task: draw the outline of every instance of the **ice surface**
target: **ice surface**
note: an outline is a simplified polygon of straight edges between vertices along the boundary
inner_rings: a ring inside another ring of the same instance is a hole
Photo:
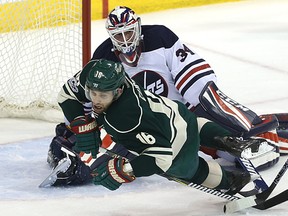
[[[114,192],[109,191],[99,186],[88,185],[76,187],[56,188],[38,188],[38,186],[51,171],[46,162],[46,156],[49,143],[54,133],[54,128],[56,124],[33,120],[13,119],[0,119],[0,179],[0,214],[4,216],[48,216],[52,215],[67,216],[81,215],[118,216],[151,215],[155,216],[182,215],[224,215],[222,210],[225,200],[167,180],[158,176],[140,178],[129,184],[124,185]],[[288,0],[249,0],[241,2],[221,4],[201,7],[169,10],[161,12],[141,15],[143,24],[163,24],[171,28],[188,46],[206,59],[215,70],[218,76],[218,87],[225,93],[232,98],[254,110],[259,114],[277,112],[288,112],[288,62]],[[286,203],[265,211],[248,209],[233,215],[287,215],[288,208]],[[92,51],[107,37],[104,27],[104,20],[93,22],[93,36]],[[260,172],[269,185],[288,156],[284,156],[272,169]],[[276,188],[275,193],[287,188],[287,173]]]

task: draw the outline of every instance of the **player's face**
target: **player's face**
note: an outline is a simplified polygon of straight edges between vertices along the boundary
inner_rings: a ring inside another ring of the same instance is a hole
[[[134,38],[134,34],[133,31],[128,31],[121,33],[117,34],[114,36],[116,40],[120,41],[121,42],[132,42]]]
[[[125,53],[128,52],[132,51],[129,49],[131,49],[130,47],[134,42],[135,37],[135,33],[132,31],[127,31],[119,33],[115,35],[114,34],[114,39],[117,41],[118,45],[122,47],[121,53],[122,51]]]
[[[114,97],[114,91],[105,91],[105,92],[94,90],[92,91],[91,89],[90,93],[90,97],[93,104],[93,109],[96,113],[100,114],[106,111],[113,101]]]

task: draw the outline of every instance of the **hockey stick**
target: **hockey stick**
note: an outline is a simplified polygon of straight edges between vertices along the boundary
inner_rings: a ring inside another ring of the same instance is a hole
[[[271,201],[267,200],[268,204],[265,204],[266,200],[271,194],[288,168],[288,158],[267,190],[253,196],[250,196],[246,197],[236,200],[230,202],[225,205],[224,204],[224,209],[223,209],[225,213],[232,213],[246,208],[253,207],[262,210],[266,210],[269,205],[273,205],[269,207],[269,208],[279,204],[282,203],[274,204],[277,202],[273,201],[278,199],[276,198],[270,198],[274,200]],[[278,194],[280,201],[285,202],[288,198],[285,200],[283,196],[288,192],[281,192],[283,193]]]
[[[217,196],[231,201],[238,199],[240,199],[238,196],[232,195],[227,194],[218,190],[209,188],[198,184],[192,183],[188,181],[183,180],[178,178],[164,173],[165,174],[160,174],[158,175],[166,178],[166,179],[174,181],[181,184],[186,185],[193,188],[197,189],[203,192]],[[124,157],[112,151],[105,148],[100,147],[99,150],[99,152],[103,153],[115,158],[116,157],[120,157],[124,158]]]
[[[259,197],[261,201],[257,201],[258,203],[254,202],[252,205],[247,207],[253,207],[260,210],[265,210],[272,207],[280,204],[288,200],[288,190],[286,190],[272,198],[267,200],[265,200],[272,192],[278,183],[281,178],[284,174],[288,167],[288,158],[286,162],[283,166],[281,170],[280,170],[272,184],[267,188],[268,192],[264,191],[256,195],[254,195],[246,198],[254,197]],[[176,182],[199,190],[203,192],[217,196],[231,201],[232,202],[236,202],[236,201],[245,199],[246,197],[242,198],[239,198],[238,196],[226,194],[223,192],[213,189],[208,188],[204,186],[193,183],[165,174],[163,174],[159,175],[168,179]],[[103,148],[100,147],[99,151],[102,153],[110,155],[112,157],[122,157],[122,156],[115,153],[110,150]],[[225,205],[224,207],[224,212],[228,213],[230,209],[225,209]]]
[[[229,195],[217,190],[208,188],[201,185],[195,184],[181,179],[164,174],[160,175],[170,180],[186,185],[190,187],[195,188],[209,194],[215,195],[219,197],[224,198],[231,201],[230,203],[239,202],[237,201],[243,200],[247,201],[251,205],[245,208],[252,207],[261,210],[265,210],[280,204],[288,200],[288,189],[284,191],[270,199],[267,199],[273,191],[286,171],[288,167],[288,158],[287,160],[280,170],[271,184],[266,190],[256,195],[248,196],[249,197],[240,198],[237,196],[233,195]],[[225,209],[226,204],[224,207],[224,212],[227,213],[232,213],[236,211],[229,212],[229,209]],[[250,202],[251,200],[256,202]]]
[[[176,177],[168,175],[164,173],[165,174],[158,174],[163,177],[164,177],[169,180],[171,180],[184,185],[197,189],[203,192],[217,196],[228,200],[231,201],[241,199],[238,196],[232,195],[227,194],[218,190],[209,188],[201,185],[186,181],[182,179],[180,179]]]
[[[248,159],[238,157],[236,158],[238,162],[244,170],[250,173],[251,179],[253,179],[253,184],[254,182],[255,187],[253,190],[245,192],[239,192],[242,196],[246,197],[254,195],[259,192],[264,191],[269,188],[268,187],[267,183],[265,181],[256,169],[250,160]]]
[[[265,210],[278,205],[282,203],[287,201],[288,199],[288,189],[275,196],[271,198],[264,201],[265,202],[260,203],[255,206],[252,207],[262,210]]]
[[[271,198],[265,200],[261,202],[254,206],[249,206],[260,210],[266,210],[273,207],[283,203],[284,202],[288,201],[288,189],[285,190]]]

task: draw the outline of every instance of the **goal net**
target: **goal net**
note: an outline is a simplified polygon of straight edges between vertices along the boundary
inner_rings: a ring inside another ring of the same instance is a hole
[[[82,68],[83,64],[83,37],[82,8],[83,10],[82,0],[0,0],[0,109],[0,117],[19,117],[40,119],[50,121],[63,121],[63,116],[60,108],[57,103],[57,95],[65,81],[71,77]]]

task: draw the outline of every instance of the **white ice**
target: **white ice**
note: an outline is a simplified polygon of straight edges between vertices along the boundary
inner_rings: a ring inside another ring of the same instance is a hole
[[[141,15],[143,24],[163,24],[171,28],[188,46],[206,59],[216,71],[219,80],[218,87],[229,96],[260,114],[278,112],[288,112],[288,21],[288,0],[249,0],[240,2],[170,10],[154,13]],[[167,180],[157,176],[138,179],[130,184],[123,185],[119,190],[112,192],[98,186],[89,185],[78,187],[39,189],[38,185],[51,172],[46,162],[46,156],[49,143],[54,134],[54,128],[56,124],[33,120],[13,119],[0,119],[0,175],[0,209],[1,215],[10,216],[46,216],[50,215],[69,216],[84,215],[115,216],[154,215],[162,216],[175,215],[224,215],[222,210],[225,200]],[[288,207],[285,203],[266,211],[261,211],[254,209],[247,209],[234,215],[287,215]],[[107,37],[104,27],[104,20],[93,22],[93,35],[92,51]],[[261,173],[269,185],[286,159],[286,155],[272,168]],[[279,192],[287,188],[287,173],[276,188],[275,193]]]

